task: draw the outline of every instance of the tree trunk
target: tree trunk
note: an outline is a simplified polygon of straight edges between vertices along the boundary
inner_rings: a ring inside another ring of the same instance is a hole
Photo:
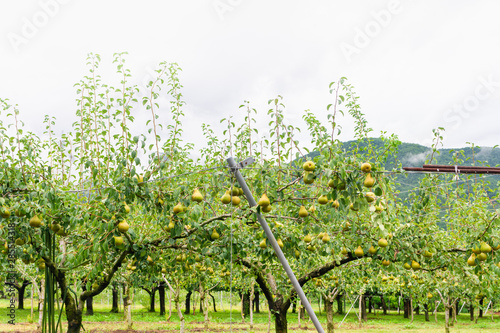
[[[367,322],[367,318],[366,303],[366,299],[364,295],[361,295],[360,299],[361,303],[361,313],[360,313],[362,321]]]
[[[329,299],[327,296],[325,299],[326,310],[327,320],[327,333],[333,333],[334,331],[333,312],[333,299]]]
[[[160,316],[164,316],[166,312],[165,305],[165,285],[162,281],[159,285],[158,289],[160,302]]]
[[[430,320],[429,318],[428,303],[425,303],[424,305],[425,321],[429,322]]]
[[[249,307],[250,326],[250,329],[254,328],[253,327],[254,322],[253,321],[253,304],[255,296],[255,290],[254,286],[255,282],[256,281],[252,280],[250,292]],[[295,305],[295,301],[293,304]]]
[[[387,305],[385,301],[385,299],[383,295],[380,296],[381,303],[383,310],[383,314],[386,315],[387,315]]]
[[[372,306],[373,308],[372,300],[372,296],[369,296],[368,301],[368,313],[372,313]]]
[[[124,284],[123,298],[124,306],[124,314],[125,320],[127,323],[127,329],[131,330],[133,325],[131,312],[132,304],[131,289],[127,282],[126,284]]]
[[[474,321],[474,308],[471,300],[471,303],[469,307],[470,319],[470,321]]]
[[[275,332],[278,333],[286,333],[288,332],[287,328],[287,324],[286,311],[281,311],[277,312],[274,312],[275,322]]]
[[[342,301],[343,294],[339,293],[336,298],[337,300],[337,313],[340,314],[344,314],[344,309]]]
[[[250,293],[248,292],[244,292],[242,298],[242,311],[244,315],[245,316],[249,316],[250,312]]]
[[[156,290],[157,290],[156,286],[154,286],[151,288],[150,299],[150,307],[148,311],[149,312],[155,312],[155,298]]]
[[[24,309],[24,300],[25,288],[31,283],[28,281],[24,280],[19,288],[15,288],[18,290],[18,309]]]
[[[415,306],[415,311],[414,311],[416,315],[419,315],[420,313],[420,307],[418,303],[416,307]]]
[[[209,296],[212,298],[213,304],[214,312],[217,312],[216,307],[216,302],[215,297],[211,294],[209,292]]]
[[[260,308],[259,310],[260,304],[259,298],[260,294],[258,290],[256,290],[255,293],[255,302],[254,300],[255,307],[255,311],[253,312],[258,313],[260,313]]]
[[[479,303],[481,306],[479,309],[479,316],[477,317],[482,318],[483,316],[483,311],[481,307],[483,306],[483,300],[485,299],[481,298],[479,302]]]
[[[86,300],[86,305],[87,309],[86,311],[86,315],[91,316],[94,314],[93,311],[93,297],[88,297]]]
[[[180,333],[182,333],[184,332],[185,320],[181,310],[179,299],[180,290],[179,283],[177,283],[177,288],[174,297],[175,297],[174,299],[176,307],[180,321]]]
[[[185,314],[190,314],[191,307],[190,305],[192,292],[191,290],[186,294],[185,303]]]
[[[404,318],[407,319],[409,318],[410,306],[410,300],[406,298],[404,300]]]
[[[110,312],[114,313],[118,313],[118,286],[115,284],[113,284],[112,289],[112,308]]]
[[[450,332],[449,325],[449,310],[446,306],[445,304],[445,333],[449,333]]]

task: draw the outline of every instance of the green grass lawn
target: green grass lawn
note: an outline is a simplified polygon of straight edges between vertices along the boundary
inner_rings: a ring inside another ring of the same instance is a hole
[[[360,330],[356,313],[351,312],[339,329],[339,324],[344,316],[338,315],[334,316],[335,332],[346,332],[350,331],[365,332],[412,332],[419,333],[444,332],[444,313],[438,313],[438,324],[434,320],[433,315],[430,322],[425,322],[423,315],[415,315],[413,323],[394,312],[384,316],[380,313],[368,315],[368,320]],[[227,306],[224,311],[210,312],[210,319],[209,332],[267,332],[268,314],[266,308],[260,313],[254,314],[254,328],[250,329],[248,317],[243,324],[238,307],[233,306],[233,310],[230,314]],[[132,315],[134,323],[133,328],[137,331],[149,332],[161,330],[168,332],[175,332],[179,330],[179,321],[177,316],[173,311],[171,320],[167,322],[165,316],[160,316],[158,311],[154,313],[149,313],[140,305],[136,305]],[[126,326],[123,320],[123,313],[109,313],[109,306],[96,303],[94,307],[94,316],[83,316],[85,332],[107,332],[115,330],[125,330]],[[36,325],[30,322],[30,315],[31,311],[27,302],[25,310],[16,310],[16,325],[9,325],[7,314],[7,300],[0,300],[0,332],[26,332],[35,331]],[[500,332],[500,315],[495,315],[495,322],[491,321],[490,311],[486,317],[479,319],[478,323],[470,322],[468,314],[461,314],[458,318],[458,322],[451,328],[451,332]],[[301,320],[301,329],[299,329],[297,314],[289,312],[288,316],[289,332],[315,331],[314,326],[309,320]],[[203,332],[203,315],[197,311],[195,315],[185,315],[186,323],[186,331]],[[326,317],[324,312],[317,313],[325,331],[326,329]],[[34,310],[35,322],[38,318],[38,312]],[[271,322],[271,332],[274,332],[274,322]],[[64,313],[62,317],[63,323],[65,319]]]

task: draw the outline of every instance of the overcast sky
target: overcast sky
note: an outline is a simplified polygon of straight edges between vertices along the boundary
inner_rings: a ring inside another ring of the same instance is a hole
[[[199,145],[204,144],[198,135],[202,123],[208,123],[220,130],[219,119],[238,114],[238,106],[246,99],[264,115],[268,109],[267,100],[281,94],[284,98],[286,121],[307,129],[299,123],[303,111],[309,109],[325,119],[326,105],[334,101],[328,90],[328,84],[342,76],[346,76],[360,97],[361,107],[376,137],[382,131],[397,134],[402,141],[430,145],[433,128],[446,127],[444,147],[464,147],[468,141],[480,146],[500,145],[500,0],[399,1],[331,1],[193,0],[189,1],[67,0],[0,0],[0,96],[20,105],[22,118],[29,129],[42,134],[44,114],[57,117],[57,132],[69,132],[75,117],[75,84],[86,74],[85,60],[89,51],[102,55],[102,73],[114,86],[120,83],[111,74],[115,67],[112,63],[113,52],[129,52],[127,62],[137,83],[146,82],[151,72],[160,61],[177,62],[183,71],[180,77],[186,103],[185,139]],[[346,117],[339,120],[344,129],[341,139],[352,140],[352,120]]]

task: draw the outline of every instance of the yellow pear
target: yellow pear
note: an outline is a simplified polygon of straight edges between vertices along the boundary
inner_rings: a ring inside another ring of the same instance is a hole
[[[370,163],[363,163],[361,166],[361,171],[367,173],[371,171],[371,167],[372,168]]]
[[[124,220],[122,221],[118,224],[118,230],[123,233],[126,233],[127,232],[129,228],[129,224]]]
[[[149,264],[153,264],[153,260],[148,254],[147,260]]]
[[[296,258],[299,258],[300,256],[300,251],[296,250],[295,249],[295,253],[294,253]]]
[[[374,186],[375,180],[371,175],[371,173],[368,173],[365,179],[364,184],[365,187],[370,188]]]
[[[119,236],[115,236],[114,239],[115,246],[121,246],[123,243],[124,242],[123,237]]]
[[[308,210],[309,212],[314,213],[315,213],[316,209],[316,208],[313,204]]]
[[[332,205],[334,208],[338,208],[339,207],[339,203],[338,200],[334,200],[332,203]]]
[[[174,205],[173,212],[174,214],[178,214],[182,212],[183,212],[183,207],[181,203],[179,202],[175,207]]]
[[[270,205],[270,201],[266,193],[264,193],[261,197],[258,202],[258,205],[262,207],[268,206]]]
[[[330,179],[328,182],[328,187],[333,188],[335,187],[335,183],[334,179]]]
[[[191,198],[192,200],[193,201],[198,202],[198,203],[202,201],[203,201],[203,196],[199,190],[197,189],[195,189],[193,193]]]
[[[221,202],[224,204],[229,204],[231,201],[231,196],[229,190],[227,190],[223,196],[221,198]]]
[[[481,242],[480,251],[483,253],[488,253],[492,251],[492,249],[490,245],[485,242]]]
[[[430,252],[426,250],[425,252],[424,250],[423,256],[427,258],[431,258],[433,255],[434,254]]]
[[[277,243],[281,249],[282,249],[284,245],[281,239],[279,239],[278,238]]]
[[[481,252],[481,253],[477,255],[477,259],[480,261],[484,261],[487,260],[487,256],[486,253]]]
[[[430,299],[433,297],[432,293],[427,293],[427,298]]]
[[[174,229],[175,225],[176,224],[172,221],[174,220],[170,220],[169,225],[168,223],[168,227],[169,231],[173,229]]]
[[[35,215],[30,219],[29,223],[31,227],[38,228],[42,225],[41,219],[36,215]]]
[[[130,213],[130,206],[127,205],[127,203],[124,203],[124,207],[125,213],[128,213],[126,214]]]
[[[358,246],[354,252],[354,253],[357,257],[361,257],[364,256],[364,252],[362,248],[360,247],[362,246]]]
[[[260,243],[260,245],[259,243],[260,248],[264,249],[267,248],[266,239],[263,239]]]
[[[303,169],[306,171],[314,171],[315,169],[315,163],[311,161],[306,161],[303,165]]]
[[[469,258],[468,257],[467,264],[470,266],[476,266],[476,261],[475,263],[476,256],[473,252]]]
[[[409,263],[405,262],[403,266],[404,268],[408,270],[411,269],[411,265]]]
[[[240,204],[241,200],[238,196],[234,196],[232,197],[232,201],[231,201],[233,206],[238,206]]]
[[[341,251],[342,256],[343,255],[347,255],[348,253],[348,252],[347,248],[343,247]]]
[[[476,247],[474,247],[471,249],[474,254],[478,254],[481,253],[480,247],[474,246]]]
[[[299,210],[299,216],[302,217],[307,217],[308,215],[308,213],[305,207],[303,206],[301,206]]]
[[[305,171],[303,176],[303,180],[305,184],[312,184],[314,181],[314,174],[312,172],[306,171]]]
[[[262,212],[267,213],[271,212],[272,208],[272,206],[270,205],[266,205],[268,206],[263,206],[261,210]]]
[[[365,197],[366,201],[370,203],[376,200],[376,197],[374,193],[372,192],[367,192],[365,195]]]
[[[326,243],[330,241],[330,236],[326,233],[325,233],[322,238],[322,240],[325,244]]]
[[[389,266],[391,262],[388,260],[382,260],[382,265],[387,266]]]
[[[378,245],[379,247],[383,247],[383,248],[388,246],[388,241],[386,239],[382,238],[380,240],[379,238]]]
[[[312,241],[312,237],[310,235],[306,235],[304,238],[304,242],[309,243]]]
[[[318,203],[322,205],[326,204],[328,203],[328,199],[326,195],[321,195],[318,199]]]
[[[349,209],[353,211],[358,211],[359,209],[360,208],[356,208],[358,207],[353,204],[355,203],[350,203],[349,208]]]
[[[211,239],[214,240],[219,239],[220,235],[217,232],[215,228],[214,228],[212,233],[211,235]]]
[[[369,253],[373,255],[374,254],[376,254],[377,250],[372,244],[368,251]]]
[[[419,263],[413,260],[412,259],[411,268],[414,270],[420,270],[421,267]]]

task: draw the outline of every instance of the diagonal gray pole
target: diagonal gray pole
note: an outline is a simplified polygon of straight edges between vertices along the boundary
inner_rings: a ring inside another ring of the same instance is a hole
[[[287,274],[302,303],[306,309],[310,318],[314,324],[317,332],[324,333],[324,331],[311,306],[302,289],[298,281],[290,267],[287,261],[267,223],[260,213],[256,213],[258,220],[265,232],[267,237]],[[257,204],[244,179],[239,170],[240,168],[250,163],[246,160],[239,164],[234,161],[233,157],[229,157],[227,160],[229,166],[234,174],[246,197],[251,207],[256,206]]]

